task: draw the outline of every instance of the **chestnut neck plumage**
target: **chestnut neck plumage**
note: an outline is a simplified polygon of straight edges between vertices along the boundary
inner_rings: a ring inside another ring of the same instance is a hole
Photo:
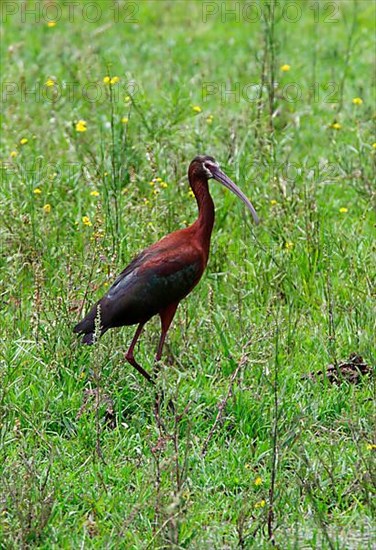
[[[189,178],[189,182],[197,202],[199,212],[199,216],[194,225],[200,244],[202,244],[208,256],[210,244],[210,240],[215,218],[214,203],[210,194],[209,191],[207,178],[203,177],[196,177],[194,176]]]

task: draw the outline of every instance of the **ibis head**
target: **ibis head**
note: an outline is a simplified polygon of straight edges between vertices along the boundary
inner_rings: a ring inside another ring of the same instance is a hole
[[[223,185],[243,201],[251,213],[255,223],[258,224],[259,220],[258,216],[252,204],[249,200],[236,184],[221,170],[219,164],[213,157],[206,155],[201,155],[195,157],[191,163],[188,170],[190,184],[195,192],[195,183],[198,182],[208,181],[210,179],[214,179]]]

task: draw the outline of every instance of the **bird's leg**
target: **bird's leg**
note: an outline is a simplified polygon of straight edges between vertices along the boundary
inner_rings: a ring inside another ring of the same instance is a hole
[[[136,361],[134,357],[134,349],[138,339],[144,327],[145,323],[140,323],[137,328],[137,329],[130,346],[125,356],[126,360],[141,374],[151,383],[154,384],[153,380],[149,373],[142,368]]]
[[[178,302],[170,305],[159,313],[161,321],[161,334],[159,343],[155,359],[154,372],[156,378],[159,372],[159,362],[161,358],[164,344],[166,337],[168,331],[176,311],[178,304]],[[156,411],[159,416],[160,403],[163,398],[163,391],[161,397],[157,392],[156,397]],[[169,408],[175,413],[175,409],[172,400],[170,400],[168,404]]]
[[[168,331],[176,311],[178,304],[179,303],[175,303],[170,305],[159,313],[161,321],[161,335],[155,359],[156,363],[160,361],[162,354],[164,344],[166,337]]]

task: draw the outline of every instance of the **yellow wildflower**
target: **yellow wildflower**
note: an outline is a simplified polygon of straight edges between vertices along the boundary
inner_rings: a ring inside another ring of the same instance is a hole
[[[266,502],[263,498],[262,500],[255,503],[255,508],[261,508],[265,507],[266,503]]]
[[[124,98],[124,102],[126,103],[130,103],[131,101],[131,97],[129,96],[125,96]]]
[[[246,470],[247,469],[251,469],[251,464],[247,463],[245,465]]]
[[[154,189],[153,192],[154,195],[158,195],[160,192],[160,190],[158,189]]]
[[[85,120],[79,120],[76,124],[76,126],[75,127],[77,132],[86,132],[87,130],[87,124]]]
[[[277,200],[273,199],[271,200],[270,201],[270,205],[272,206],[276,206],[278,204]]]
[[[188,192],[188,197],[193,198],[195,196],[192,190],[190,189]]]
[[[168,184],[166,182],[162,181],[160,184],[160,187],[164,189],[168,187]]]
[[[100,194],[98,191],[94,190],[90,192],[90,195],[96,197],[98,197]]]
[[[55,27],[57,23],[55,22],[57,21],[48,21],[47,25],[50,29],[51,28]]]
[[[54,79],[50,78],[49,77],[45,83],[46,86],[49,87],[53,87],[55,84],[56,83]]]
[[[143,200],[145,205],[147,205],[151,202],[146,198],[144,198]]]
[[[285,248],[286,250],[290,250],[294,247],[294,243],[289,241],[285,243]]]
[[[26,138],[21,138],[20,140],[20,144],[23,145],[27,144],[28,143],[28,139]]]
[[[163,178],[158,177],[154,178],[156,182],[158,182],[159,183],[163,181],[162,179]]]
[[[341,207],[339,210],[340,213],[346,213],[348,212],[348,208],[344,207]]]
[[[339,123],[337,122],[333,122],[335,123],[332,123],[330,127],[336,130],[340,130],[342,127],[343,126]]]
[[[82,219],[83,224],[86,226],[92,226],[92,224],[89,217],[87,216],[83,216]]]
[[[18,152],[16,151],[11,151],[10,154],[11,157],[14,158],[18,155]]]
[[[111,77],[107,75],[103,78],[103,80],[104,84],[111,85],[113,85],[119,82],[120,80],[121,79],[117,76]]]
[[[34,194],[36,195],[40,195],[42,192],[40,188],[35,188],[33,191]]]
[[[150,181],[149,184],[152,188],[155,184],[155,182],[154,181]]]
[[[202,108],[200,106],[196,105],[195,104],[192,108],[194,112],[199,113],[203,112],[202,111]]]
[[[212,124],[213,120],[213,115],[209,115],[206,119],[206,121],[208,124]]]
[[[255,485],[258,486],[262,485],[263,482],[261,477],[260,476],[256,477],[256,478],[254,482]]]
[[[122,117],[121,121],[123,124],[127,124],[129,120],[128,117]]]
[[[369,444],[371,443],[367,444],[367,447],[366,445],[367,450],[376,450],[376,444]]]
[[[376,142],[372,144],[372,146],[375,150],[376,149]]]
[[[43,207],[44,212],[48,214],[49,213],[51,212],[51,205],[47,203],[47,205],[46,203]]]
[[[359,105],[358,106],[363,104],[363,100],[359,97],[356,97],[352,99],[352,103],[355,105]]]
[[[286,72],[290,71],[291,67],[289,64],[283,64],[280,68],[280,69],[282,72]]]

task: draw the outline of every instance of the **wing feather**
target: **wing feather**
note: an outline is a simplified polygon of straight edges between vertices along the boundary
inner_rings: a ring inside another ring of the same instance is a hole
[[[142,252],[122,271],[108,291],[94,306],[82,321],[74,328],[75,332],[87,334],[94,331],[96,316],[100,305],[100,321],[102,329],[102,333],[112,327],[134,324],[146,321],[165,307],[174,302],[179,301],[185,297],[199,281],[205,267],[205,261],[200,249],[196,247],[187,239],[181,239],[180,243],[176,242],[177,238],[172,239],[173,233]],[[184,230],[175,234],[181,233],[184,237]]]

